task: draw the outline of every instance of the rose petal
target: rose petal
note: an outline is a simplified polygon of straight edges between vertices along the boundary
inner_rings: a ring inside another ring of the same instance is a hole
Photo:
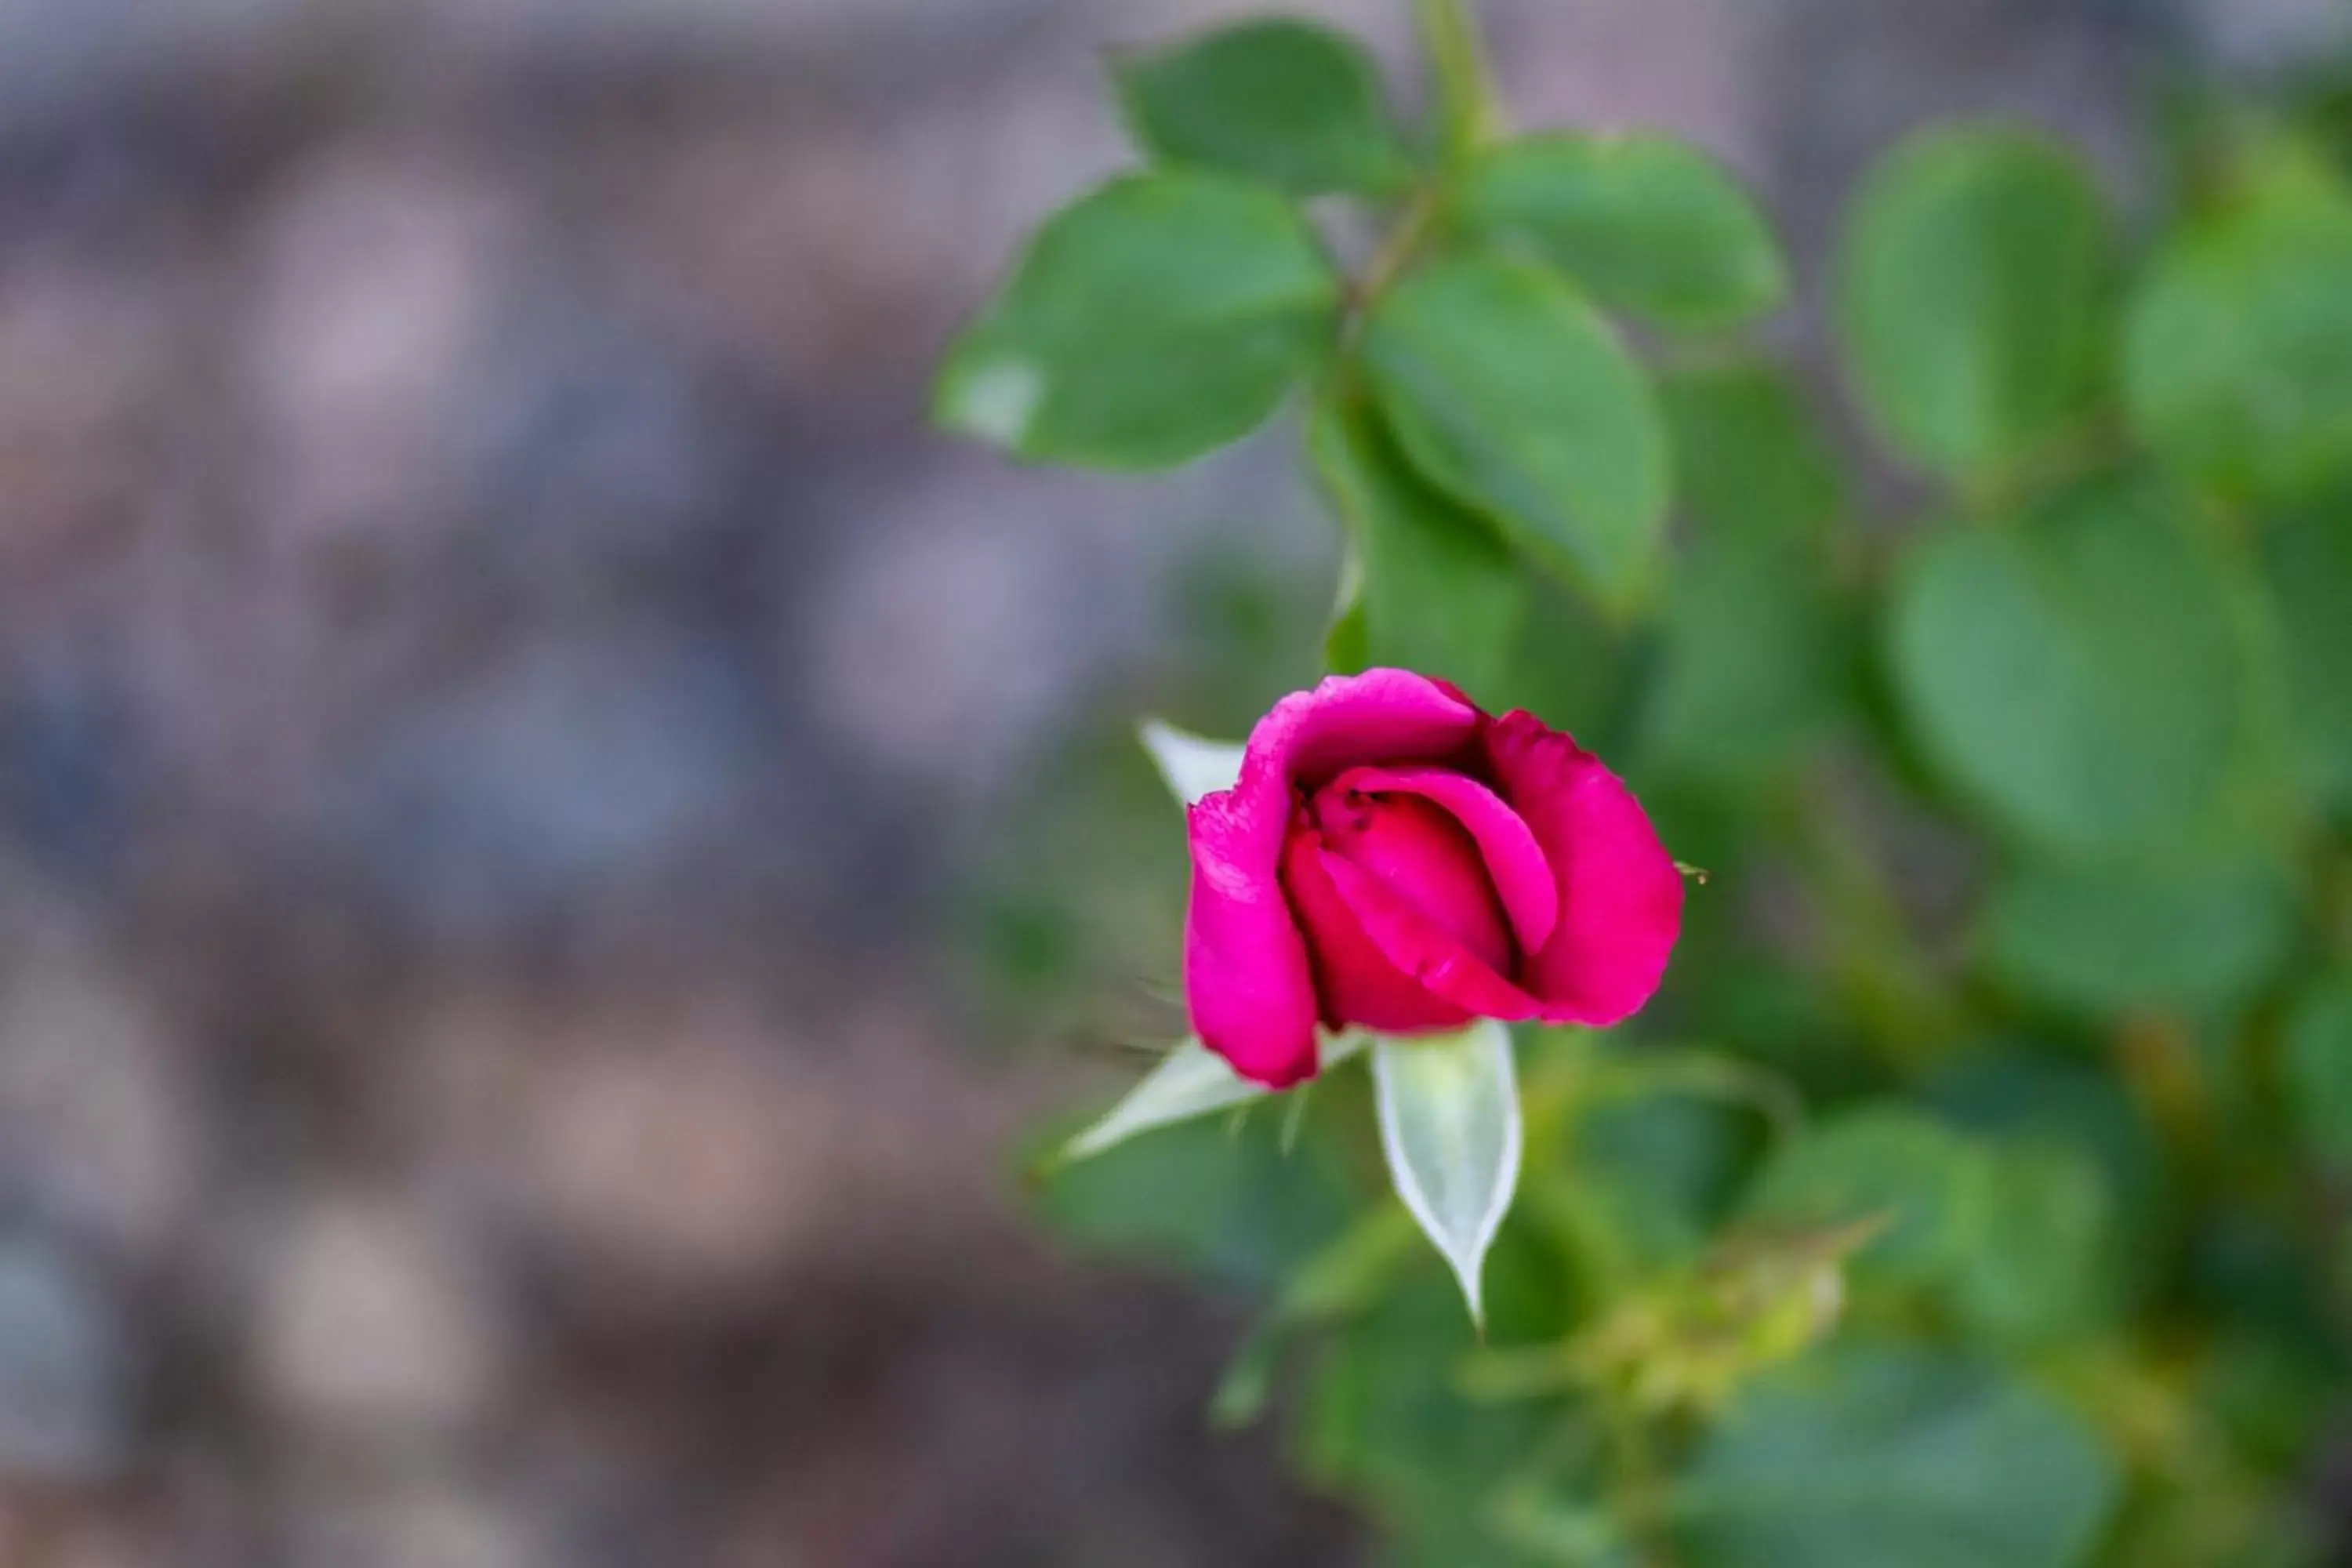
[[[1555,927],[1559,910],[1559,888],[1542,849],[1526,822],[1500,796],[1470,776],[1441,767],[1351,767],[1334,781],[1334,787],[1370,793],[1407,793],[1425,798],[1452,815],[1474,839],[1522,952],[1532,953],[1542,947]]]
[[[1245,1077],[1283,1088],[1315,1073],[1317,1002],[1305,944],[1280,888],[1279,874],[1294,778],[1321,776],[1355,763],[1429,760],[1459,749],[1475,734],[1480,717],[1475,707],[1423,677],[1401,669],[1371,669],[1352,677],[1335,677],[1282,700],[1253,728],[1236,785],[1201,799],[1187,814],[1194,873],[1186,925],[1184,972],[1188,1003],[1195,1032]]]
[[[1389,1033],[1415,1033],[1457,1028],[1470,1021],[1472,1014],[1436,996],[1397,968],[1367,936],[1356,914],[1334,886],[1328,865],[1334,860],[1311,831],[1293,834],[1284,854],[1284,882],[1307,936],[1324,1022],[1335,1029],[1355,1025]]]
[[[1367,871],[1411,908],[1456,939],[1489,966],[1507,973],[1517,956],[1507,921],[1475,842],[1454,817],[1433,803],[1409,795],[1356,795],[1326,784],[1309,801],[1307,815],[1323,849]]]
[[[1251,755],[1284,748],[1287,752],[1286,777],[1319,780],[1354,764],[1432,760],[1460,750],[1475,738],[1481,715],[1474,704],[1445,685],[1408,670],[1375,668],[1356,675],[1328,677],[1310,691],[1284,698],[1252,731],[1247,747]]]
[[[1597,759],[1527,712],[1515,711],[1486,725],[1482,739],[1501,793],[1530,827],[1558,879],[1559,921],[1547,943],[1522,963],[1521,977],[1544,1004],[1548,1016],[1599,1027],[1615,1023],[1640,1008],[1656,990],[1678,932],[1684,893],[1682,878],[1632,792]]]
[[[1403,978],[1433,996],[1468,1016],[1518,1020],[1549,1016],[1543,1003],[1496,972],[1451,934],[1429,921],[1370,872],[1333,854],[1322,851],[1319,861],[1337,895],[1381,959]]]

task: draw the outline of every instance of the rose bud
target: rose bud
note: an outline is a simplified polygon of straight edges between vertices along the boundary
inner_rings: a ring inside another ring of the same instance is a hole
[[[1247,1079],[1282,1089],[1318,1071],[1317,1024],[1402,1035],[1457,1029],[1477,1017],[1607,1026],[1637,1011],[1656,989],[1679,930],[1683,880],[1639,804],[1618,778],[1570,738],[1521,710],[1492,719],[1450,685],[1402,669],[1375,668],[1284,698],[1253,729],[1235,784],[1201,798],[1188,812],[1192,875],[1183,955],[1188,1005],[1198,1037]]]

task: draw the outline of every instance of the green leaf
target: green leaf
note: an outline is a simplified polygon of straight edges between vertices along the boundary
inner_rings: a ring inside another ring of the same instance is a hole
[[[2066,1409],[1992,1365],[1927,1350],[1852,1345],[1832,1350],[1759,1385],[1701,1446],[1677,1496],[1692,1561],[1701,1568],[2058,1568],[2086,1561],[2119,1491],[2116,1467],[2091,1432]]]
[[[1625,654],[1633,636],[1630,627],[1616,624],[1590,598],[1547,573],[1529,572],[1530,606],[1508,662],[1507,678],[1484,705],[1497,712],[1521,707],[1582,738],[1584,743],[1604,756],[1618,750],[1633,672]]]
[[[2110,264],[2109,237],[2098,191],[2085,171],[2066,153],[2037,136],[2007,130],[1968,128],[1931,133],[1892,153],[1872,174],[1853,212],[1841,248],[1836,307],[1845,356],[1888,440],[1922,464],[1955,478],[1976,480],[1997,473],[2068,434],[2091,406],[2107,329],[2103,303]]]
[[[1657,1087],[1622,1098],[1601,1097],[1581,1113],[1572,1142],[1576,1183],[1607,1183],[1619,1193],[1633,1194],[1666,1220],[1658,1228],[1674,1233],[1673,1240],[1703,1238],[1713,1231],[1761,1141],[1755,1111],[1746,1107],[1671,1091],[1706,1079],[1707,1069],[1723,1065],[1696,1052],[1667,1058],[1656,1051],[1654,1042],[1643,1042],[1641,1068],[1681,1068],[1659,1073]]]
[[[1942,1124],[1904,1108],[1887,1105],[1855,1109],[1822,1121],[1805,1137],[1779,1148],[1756,1178],[1744,1206],[1748,1219],[1811,1228],[1878,1218],[1885,1227],[1864,1247],[1854,1262],[1857,1278],[1895,1284],[1920,1284],[1946,1277],[1963,1260],[1982,1231],[1987,1196],[1983,1162],[1979,1152]]]
[[[1568,274],[1604,305],[1668,329],[1707,330],[1735,326],[1777,307],[1787,291],[1787,270],[1768,222],[1738,181],[1709,156],[1680,142],[1656,135],[1546,133],[1507,142],[1486,152],[1467,173],[1452,210],[1464,227],[1487,237],[1517,239]]]
[[[1340,285],[1310,228],[1276,193],[1199,173],[1162,172],[1118,178],[1056,214],[1034,237],[1001,293],[950,349],[935,390],[934,415],[943,425],[978,436],[1024,458],[1113,469],[1159,468],[1182,462],[1238,438],[1263,422],[1324,351],[1336,328]]]
[[[2255,1468],[2238,1463],[2216,1474],[2203,1470],[2167,1484],[2148,1487],[2122,1512],[2100,1561],[2133,1568],[2325,1568],[2329,1560],[2325,1530],[2294,1495],[2284,1496],[2270,1477]]]
[[[1352,552],[1343,559],[1341,581],[1332,619],[1326,632],[1324,649],[1325,665],[1333,674],[1355,674],[1371,667],[1370,638],[1361,585],[1362,570],[1360,560]]]
[[[1232,788],[1238,778],[1246,748],[1244,744],[1217,742],[1186,731],[1155,719],[1146,719],[1139,727],[1139,738],[1172,793],[1188,807],[1206,795]]]
[[[1519,1171],[1523,1138],[1509,1030],[1488,1018],[1451,1036],[1374,1039],[1371,1060],[1382,1146],[1398,1194],[1453,1269],[1475,1321],[1483,1321],[1481,1278],[1484,1260],[1511,1202]]]
[[[2191,1398],[2222,1435],[2257,1465],[2291,1470],[2332,1435],[2340,1407],[2337,1395],[2345,1372],[2333,1288],[2314,1278],[2310,1300],[2315,1309],[2317,1338],[2266,1331],[2248,1324],[2230,1324],[2210,1347]],[[2311,1568],[2322,1559],[2305,1556],[2295,1568]]]
[[[1530,583],[1492,526],[1429,487],[1412,471],[1369,414],[1325,399],[1313,411],[1308,434],[1311,460],[1333,504],[1353,531],[1358,574],[1350,609],[1360,641],[1341,649],[1357,666],[1393,666],[1450,679],[1475,695],[1489,698],[1505,673],[1531,601]]]
[[[1827,558],[1825,533],[1844,505],[1835,461],[1790,376],[1762,360],[1740,359],[1670,369],[1660,386],[1673,437],[1677,495],[1692,524],[1689,550],[1667,578],[1661,659],[1643,715],[1643,761],[1683,781],[1745,785],[1806,763],[1811,743],[1829,733],[1849,708],[1854,629]]]
[[[2320,982],[2302,997],[2292,1013],[2284,1038],[2284,1076],[2291,1104],[2306,1147],[2322,1161],[2339,1168],[2352,1168],[2352,975],[2337,974]]]
[[[2270,500],[2299,500],[2352,475],[2352,195],[2331,174],[2289,163],[2215,211],[2198,216],[2170,237],[2130,308],[2125,375],[2128,410],[2137,430],[2158,456],[2195,480],[2231,496]]]
[[[2273,525],[2262,536],[2262,570],[2279,619],[2289,695],[2290,722],[2297,765],[2304,785],[2338,816],[2352,816],[2352,495],[2347,495],[2333,509],[2316,508]]]
[[[2104,1312],[2137,1297],[2168,1266],[2164,1239],[2171,1231],[2173,1205],[2162,1150],[2145,1110],[2114,1076],[2094,1066],[2037,1048],[1979,1047],[1962,1056],[1936,1078],[1926,1093],[1937,1110],[1969,1137],[2000,1147],[2056,1147],[2074,1151],[2095,1166],[2108,1198],[2108,1223],[2095,1260]],[[1996,1193],[1990,1236],[1998,1244],[2002,1197]]]
[[[2028,1141],[1998,1150],[1986,1163],[1986,1221],[1979,1242],[1951,1282],[1952,1296],[1963,1321],[1982,1336],[2007,1342],[2034,1344],[2091,1329],[2114,1300],[2111,1237],[2116,1204],[2104,1171],[2084,1149],[2058,1142]]]
[[[1407,1267],[1425,1260],[1416,1223],[1401,1205],[1382,1205],[1364,1213],[1338,1240],[1297,1268],[1274,1306],[1235,1355],[1212,1403],[1212,1424],[1229,1428],[1254,1424],[1264,1413],[1286,1346],[1303,1330],[1344,1321],[1375,1307]]]
[[[1107,1113],[1070,1141],[1063,1152],[1064,1159],[1077,1160],[1103,1152],[1140,1132],[1252,1100],[1268,1092],[1265,1087],[1237,1076],[1224,1059],[1189,1037],[1171,1048],[1151,1072]]]
[[[2049,1004],[2092,1019],[2129,1008],[2166,1008],[2204,1018],[2226,1013],[2250,1001],[2284,963],[2297,936],[2294,891],[2282,873],[2258,861],[2238,859],[2158,868],[2024,865],[2011,869],[1997,885],[1983,921],[1982,945],[1990,968],[2011,984]]]
[[[1703,534],[1731,532],[1811,538],[1823,532],[1845,510],[1846,500],[1840,464],[1801,387],[1784,368],[1761,359],[1733,359],[1672,367],[1662,375],[1659,390],[1671,437],[1676,500]]]
[[[1946,531],[1922,547],[1897,585],[1890,631],[1893,676],[1916,738],[1936,769],[2025,838],[2066,853],[2107,855],[2168,846],[2210,809],[2250,744],[2250,659],[2227,583],[2231,568],[2200,542],[2169,502],[2151,489],[2108,482],[2082,487],[2006,527]]]
[[[1208,1420],[1213,1429],[1230,1432],[1252,1426],[1262,1418],[1273,1396],[1275,1381],[1280,1371],[1286,1336],[1270,1327],[1261,1327],[1246,1338],[1229,1362],[1209,1405]]]
[[[1120,1143],[1092,1158],[1047,1165],[1037,1194],[1043,1213],[1057,1230],[1078,1244],[1108,1256],[1151,1260],[1273,1299],[1294,1272],[1344,1234],[1358,1205],[1347,1162],[1319,1123],[1311,1120],[1295,1146],[1286,1146],[1279,1117],[1260,1112],[1245,1117],[1198,1117]]]
[[[1370,1308],[1406,1262],[1420,1260],[1418,1232],[1410,1214],[1400,1206],[1382,1205],[1360,1215],[1345,1235],[1295,1272],[1270,1319],[1276,1326],[1294,1327],[1341,1318]]]
[[[1438,260],[1408,273],[1373,306],[1360,342],[1365,369],[1405,456],[1428,479],[1492,518],[1528,552],[1581,583],[1603,601],[1622,608],[1643,592],[1654,563],[1669,495],[1664,431],[1646,379],[1601,320],[1567,284],[1540,266],[1499,256],[1469,253]]]
[[[1072,1140],[1064,1152],[1064,1159],[1077,1160],[1096,1155],[1139,1133],[1253,1100],[1270,1092],[1265,1087],[1237,1076],[1223,1058],[1190,1037],[1171,1048],[1156,1068],[1108,1113]],[[1364,1041],[1360,1035],[1350,1033],[1321,1037],[1321,1068],[1327,1071],[1361,1050]]]
[[[1286,17],[1244,22],[1163,47],[1118,58],[1113,64],[1119,95],[1137,140],[1152,157],[1167,162],[1196,164],[1258,179],[1302,196],[1335,192],[1378,195],[1396,193],[1414,179],[1414,162],[1388,109],[1376,67],[1363,49],[1348,36],[1312,23]]]
[[[1384,1292],[1365,1314],[1337,1335],[1318,1364],[1300,1412],[1298,1444],[1302,1467],[1318,1486],[1350,1489],[1393,1537],[1453,1551],[1404,1555],[1402,1561],[1501,1566],[1520,1561],[1496,1548],[1486,1531],[1495,1491],[1540,1447],[1551,1412],[1534,1401],[1473,1403],[1457,1387],[1456,1368],[1479,1342],[1449,1287],[1425,1277]]]
[[[1701,539],[1673,573],[1663,615],[1664,647],[1644,733],[1644,759],[1681,776],[1720,782],[1744,782],[1803,767],[1813,742],[1832,731],[1843,710],[1852,645],[1843,608],[1832,595],[1824,567],[1808,541],[1736,533]]]

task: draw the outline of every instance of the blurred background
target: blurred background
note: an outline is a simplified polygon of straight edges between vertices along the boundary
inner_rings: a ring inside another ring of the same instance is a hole
[[[1316,670],[1337,553],[1280,431],[1170,478],[1135,484],[1021,470],[924,425],[935,354],[1039,216],[1130,157],[1100,88],[1100,53],[1244,12],[1214,0],[0,0],[0,1563],[14,1568],[536,1568],[541,1565],[1345,1564],[1370,1560],[1361,1522],[1288,1479],[1278,1434],[1214,1435],[1202,1417],[1244,1319],[1227,1293],[1070,1251],[1030,1215],[1020,1173],[1039,1126],[1113,1093],[1171,1029],[1181,835],[1125,726],[1143,710],[1228,734]],[[2158,153],[2153,106],[2181,81],[2296,91],[2352,41],[2343,0],[1496,0],[1483,8],[1521,121],[1665,128],[1720,153],[1764,193],[1810,288],[1858,171],[1910,126],[1955,112],[2021,115],[2083,148],[2128,214]],[[1297,7],[1361,29],[1411,89],[1402,5],[1341,0]],[[1777,327],[1801,358],[1822,357],[1812,291]]]

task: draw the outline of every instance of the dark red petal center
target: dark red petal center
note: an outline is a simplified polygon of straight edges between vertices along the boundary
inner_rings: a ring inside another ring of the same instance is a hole
[[[1498,974],[1512,973],[1514,952],[1507,921],[1475,842],[1451,814],[1416,795],[1371,793],[1327,785],[1314,795],[1308,809],[1326,850],[1360,867]]]

